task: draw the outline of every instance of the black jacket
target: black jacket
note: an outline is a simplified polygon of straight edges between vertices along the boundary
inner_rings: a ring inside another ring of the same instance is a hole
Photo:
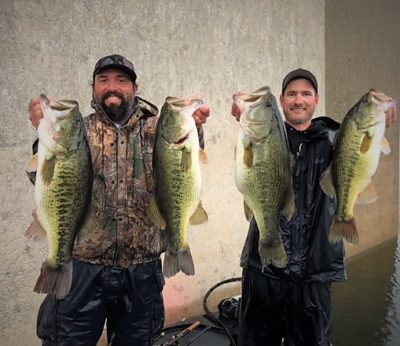
[[[285,277],[291,280],[306,282],[323,282],[342,281],[346,279],[344,264],[344,248],[342,240],[332,244],[329,240],[329,232],[336,208],[336,201],[323,193],[319,185],[320,176],[331,163],[333,138],[339,126],[337,122],[327,117],[313,119],[311,127],[304,131],[298,131],[286,123],[290,149],[295,158],[295,162],[293,170],[293,184],[296,202],[296,212],[291,221],[286,220],[284,216],[281,217],[280,228],[282,238],[288,258],[288,264],[283,270],[270,265],[263,270],[266,275],[277,278]],[[253,268],[261,270],[261,264],[258,252],[258,245],[259,233],[254,217],[250,224],[248,235],[241,255],[241,266],[245,268]]]

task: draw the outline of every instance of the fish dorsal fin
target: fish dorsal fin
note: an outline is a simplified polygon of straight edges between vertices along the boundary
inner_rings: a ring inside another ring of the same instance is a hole
[[[202,164],[207,164],[208,162],[208,158],[206,152],[201,148],[199,148],[199,158],[200,162],[204,163]]]
[[[336,190],[333,183],[332,172],[332,168],[330,165],[324,172],[321,177],[320,182],[320,186],[321,188],[324,192],[326,194],[331,198],[337,197],[336,196]]]
[[[191,151],[187,149],[183,149],[182,151],[181,166],[181,170],[184,172],[186,172],[191,168],[192,164],[192,158]]]
[[[27,163],[26,167],[26,171],[29,173],[36,172],[38,167],[38,155],[37,153],[33,155]]]
[[[360,205],[370,204],[374,203],[377,199],[377,194],[374,186],[372,182],[373,181],[370,181],[365,189],[358,195],[356,203]]]
[[[42,180],[44,184],[48,185],[52,182],[54,174],[56,161],[54,156],[50,156],[50,157],[44,159],[40,173]]]
[[[37,217],[37,215],[35,209],[32,213],[33,219],[32,223],[30,225],[27,230],[26,229],[25,235],[28,239],[32,239],[36,241],[41,240],[45,238],[47,234],[43,227],[41,225]]]
[[[386,137],[382,137],[381,142],[381,150],[384,155],[386,155],[390,154],[391,151],[389,143]]]
[[[150,200],[148,208],[148,215],[151,220],[160,228],[163,230],[166,228],[166,222],[159,209],[155,197],[154,193]]]
[[[200,201],[198,205],[196,210],[190,218],[190,224],[193,225],[197,225],[205,223],[207,220],[208,222],[208,215],[207,213],[202,206],[201,201]]]
[[[247,204],[245,200],[244,202],[244,210],[245,216],[248,222],[249,221],[253,218],[253,212]]]

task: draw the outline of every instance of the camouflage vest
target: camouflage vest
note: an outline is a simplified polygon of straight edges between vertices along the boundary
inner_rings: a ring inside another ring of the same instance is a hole
[[[100,107],[95,107],[96,112],[85,118],[85,123],[91,150],[93,165],[94,177],[91,208],[88,219],[83,228],[79,233],[73,249],[73,257],[80,260],[96,264],[111,265],[126,267],[131,264],[155,260],[165,250],[166,244],[165,232],[160,231],[149,219],[146,211],[154,185],[152,173],[152,155],[155,131],[158,110],[155,106],[142,99],[138,98],[139,106],[136,112],[125,125],[118,128],[109,119]]]

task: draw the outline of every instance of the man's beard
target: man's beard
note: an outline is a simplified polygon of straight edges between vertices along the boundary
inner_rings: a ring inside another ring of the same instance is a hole
[[[128,119],[132,111],[132,107],[134,103],[134,97],[127,99],[119,92],[108,92],[101,96],[101,100],[95,99],[96,103],[100,103],[101,107],[110,119],[114,122],[118,123]],[[121,105],[112,104],[108,107],[105,103],[106,99],[111,96],[119,97],[121,101]]]

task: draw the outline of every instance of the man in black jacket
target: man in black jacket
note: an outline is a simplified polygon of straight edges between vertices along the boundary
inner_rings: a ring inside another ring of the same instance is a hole
[[[290,222],[283,217],[280,224],[281,235],[288,258],[287,266],[280,269],[271,265],[262,270],[258,249],[259,234],[256,222],[252,219],[241,257],[241,265],[243,269],[239,346],[263,346],[270,345],[279,346],[284,339],[284,345],[330,345],[330,334],[332,321],[331,304],[331,283],[346,280],[344,261],[344,246],[342,241],[331,243],[328,238],[330,227],[336,208],[336,202],[323,193],[319,185],[320,176],[331,163],[333,139],[340,124],[327,117],[311,119],[319,100],[317,79],[310,71],[298,69],[289,73],[283,80],[280,101],[284,114],[290,149],[295,158],[293,170],[293,186],[295,194],[296,212]],[[396,108],[388,113],[388,126],[395,120]],[[240,118],[240,112],[234,105],[231,112],[236,118]]]

